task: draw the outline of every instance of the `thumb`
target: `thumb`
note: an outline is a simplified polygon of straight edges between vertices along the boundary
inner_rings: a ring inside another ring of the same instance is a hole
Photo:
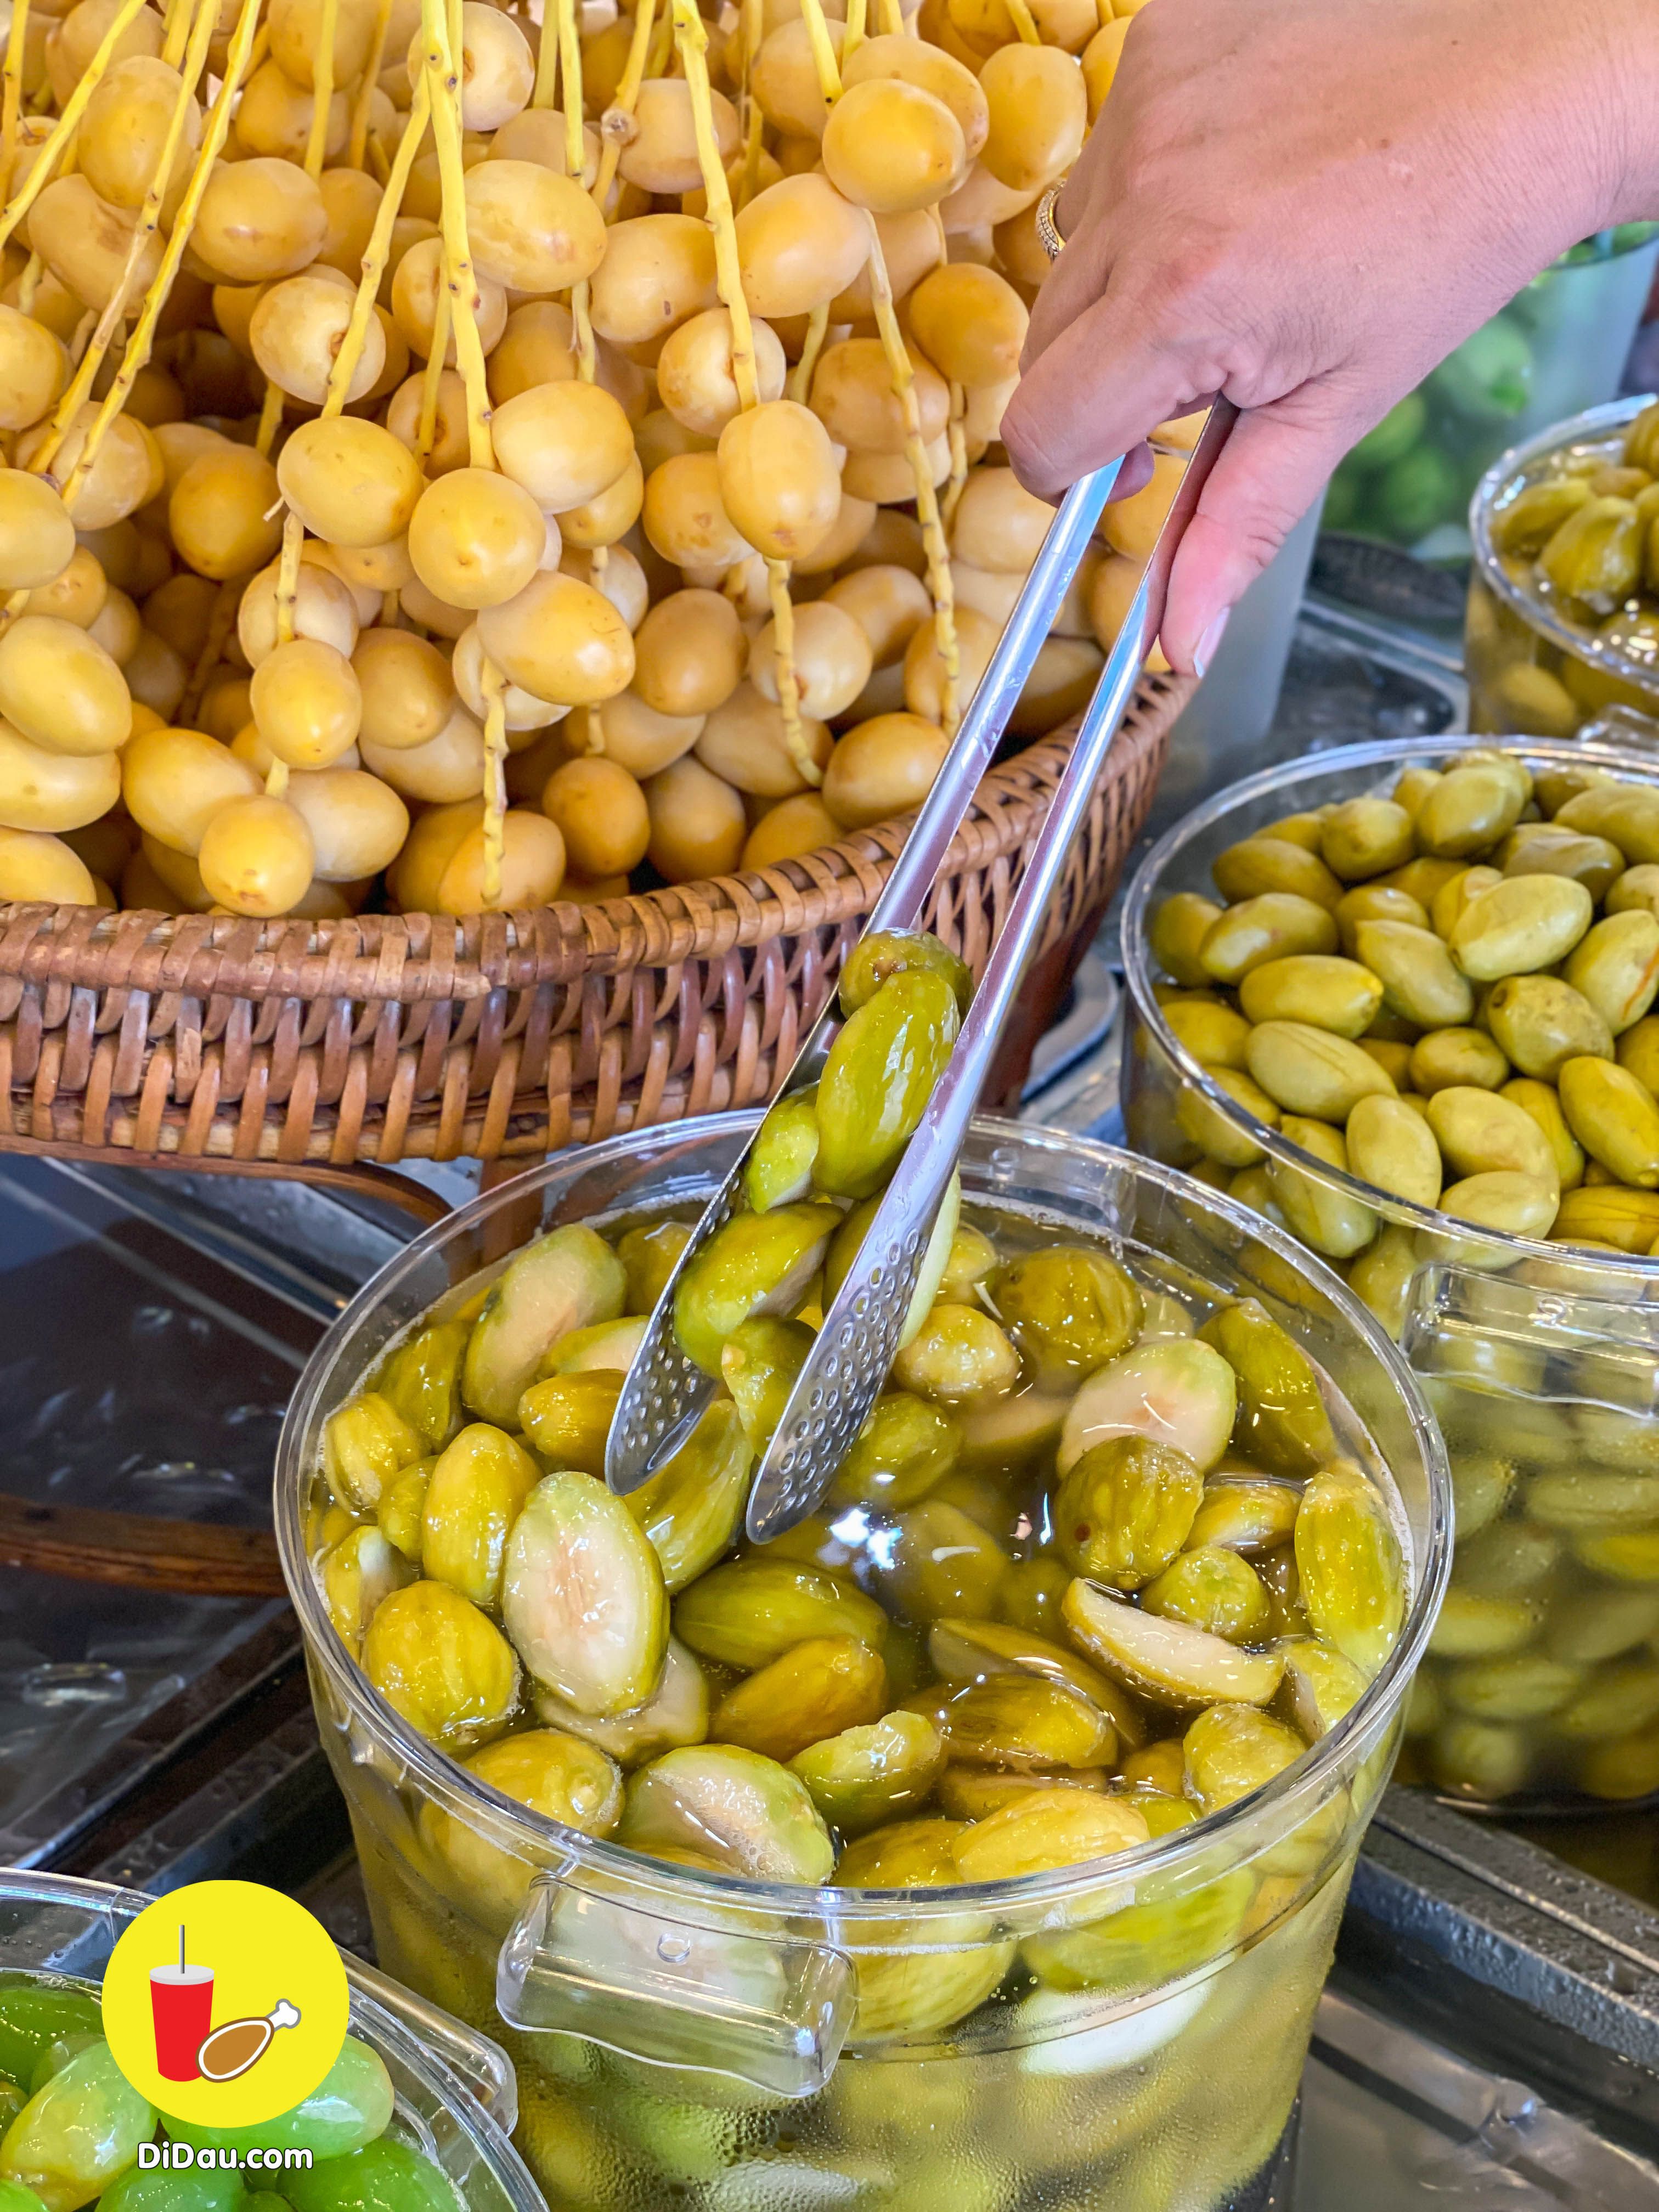
[[[1313,404],[1313,388],[1239,416],[1211,471],[1172,567],[1160,639],[1165,655],[1178,672],[1201,673],[1218,641],[1222,619],[1277,554],[1288,535],[1317,498],[1336,463],[1358,433],[1336,406]]]

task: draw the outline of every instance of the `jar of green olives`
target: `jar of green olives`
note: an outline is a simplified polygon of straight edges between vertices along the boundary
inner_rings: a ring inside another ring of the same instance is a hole
[[[138,1893],[70,1876],[11,1869],[0,1871],[0,2206],[17,2212],[544,2212],[539,2194],[508,2136],[519,2111],[514,2069],[499,2045],[356,1959],[344,1959],[350,1988],[349,2029],[337,2061],[317,2089],[290,2112],[252,2128],[209,2127],[160,2115],[116,2069],[103,2036],[100,1992],[105,1966],[121,1933],[153,1900]],[[295,2153],[267,2196],[227,2158],[251,2146]],[[140,2150],[157,2142],[190,2148],[200,2162],[145,2164]]]
[[[1318,1252],[1396,1338],[1419,1374],[1451,1455],[1458,1540],[1453,1576],[1410,1706],[1401,1775],[1461,1798],[1514,1804],[1629,1804],[1659,1796],[1659,776],[1638,757],[1585,744],[1483,745],[1467,741],[1350,748],[1261,775],[1218,796],[1153,848],[1129,893],[1123,937],[1133,1012],[1125,1057],[1125,1123],[1136,1147],[1199,1176]]]
[[[1470,688],[1470,727],[1477,732],[1566,738],[1603,725],[1659,744],[1659,402],[1650,398],[1612,403],[1557,424],[1495,461],[1478,486],[1469,513],[1474,555],[1466,616],[1465,661]]]
[[[292,1406],[279,1456],[277,1524],[325,1741],[351,1813],[382,1965],[504,2042],[519,2070],[521,2148],[555,2212],[620,2212],[674,2203],[710,2212],[1085,2203],[1207,2212],[1265,2203],[1358,1839],[1386,1775],[1449,1554],[1446,1473],[1432,1423],[1397,1350],[1367,1311],[1281,1230],[1176,1173],[1072,1138],[981,1121],[960,1161],[961,1211],[932,1297],[819,1515],[762,1547],[742,1533],[754,1458],[821,1309],[835,1224],[814,1261],[705,1285],[676,1324],[720,1382],[696,1431],[644,1491],[621,1500],[604,1487],[603,1445],[624,1368],[683,1239],[756,1123],[737,1115],[617,1139],[548,1163],[426,1233],[353,1304],[317,1352]],[[745,1215],[745,1270],[776,1217],[834,1207],[794,1196]]]

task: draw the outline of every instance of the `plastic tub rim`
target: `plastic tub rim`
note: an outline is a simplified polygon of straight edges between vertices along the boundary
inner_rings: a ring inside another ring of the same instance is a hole
[[[483,1784],[416,1731],[370,1685],[333,1626],[306,1549],[303,1500],[313,1471],[301,1452],[319,1401],[334,1376],[336,1347],[380,1302],[444,1246],[574,1164],[568,1152],[507,1181],[421,1233],[355,1295],[312,1353],[289,1406],[276,1454],[275,1517],[283,1569],[311,1664],[321,1668],[344,1708],[392,1749],[429,1796],[469,1799],[567,1862],[655,1893],[690,1922],[712,1905],[729,1913],[822,1919],[841,1942],[862,1922],[881,1927],[887,1941],[851,1948],[904,1953],[928,1948],[923,1941],[890,1942],[896,1899],[910,1929],[979,1912],[1054,1906],[1097,1893],[1103,1879],[1179,1872],[1231,1838],[1261,1831],[1239,1851],[1251,1860],[1322,1802],[1356,1741],[1381,1733],[1401,1707],[1425,1650],[1452,1566],[1452,1498],[1449,1466],[1437,1425],[1399,1347],[1325,1262],[1273,1224],[1177,1170],[1089,1139],[991,1116],[975,1116],[974,1130],[989,1138],[1098,1161],[1103,1175],[1126,1170],[1217,1217],[1234,1236],[1268,1248],[1281,1262],[1308,1276],[1361,1340],[1395,1387],[1426,1477],[1428,1525],[1419,1562],[1414,1540],[1407,1563],[1418,1577],[1395,1645],[1359,1700],[1304,1757],[1268,1784],[1176,1833],[1078,1866],[994,1882],[884,1890],[780,1884],[678,1868],[568,1828]],[[763,1109],[690,1119],[580,1149],[577,1166],[689,1147],[759,1126]],[[1279,1808],[1291,1808],[1280,1828],[1267,1826]]]
[[[1626,428],[1638,414],[1659,401],[1659,392],[1619,398],[1564,420],[1506,451],[1483,473],[1471,499],[1468,526],[1480,581],[1534,631],[1562,650],[1651,697],[1659,714],[1659,668],[1644,670],[1613,645],[1566,622],[1550,602],[1530,596],[1507,574],[1492,543],[1491,526],[1497,501],[1510,483],[1523,468],[1553,452]]]
[[[1644,1295],[1659,1276],[1659,1255],[1624,1254],[1493,1231],[1388,1193],[1302,1149],[1249,1114],[1218,1084],[1170,1029],[1154,995],[1149,924],[1153,894],[1172,895],[1159,881],[1170,866],[1197,836],[1224,821],[1228,813],[1257,799],[1294,793],[1297,786],[1343,767],[1395,769],[1475,750],[1513,751],[1556,765],[1607,767],[1659,787],[1659,763],[1618,748],[1571,740],[1486,739],[1466,732],[1423,740],[1387,740],[1325,751],[1274,767],[1224,789],[1182,819],[1146,854],[1130,885],[1122,917],[1122,951],[1127,988],[1135,1013],[1183,1078],[1231,1126],[1280,1163],[1310,1174],[1389,1220],[1443,1237],[1499,1246],[1522,1258],[1593,1266],[1604,1275],[1629,1271],[1633,1291]]]

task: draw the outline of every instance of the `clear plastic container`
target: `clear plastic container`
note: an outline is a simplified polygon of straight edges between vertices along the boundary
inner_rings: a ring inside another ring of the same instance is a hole
[[[846,2205],[986,2212],[1018,2203],[1192,2212],[1258,2204],[1292,2105],[1358,1838],[1395,1753],[1402,1703],[1443,1583],[1449,1543],[1446,1474],[1434,1426],[1395,1346],[1328,1273],[1272,1227],[1180,1176],[1085,1141],[988,1120],[975,1124],[962,1169],[969,1209],[1106,1242],[1148,1283],[1196,1297],[1251,1292],[1291,1328],[1325,1376],[1334,1419],[1393,1502],[1410,1577],[1408,1619],[1387,1664],[1346,1718],[1271,1785],[1196,1826],[1108,1861],[997,1885],[892,1892],[790,1888],[689,1871],[575,1835],[482,1785],[402,1722],[367,1683],[333,1629],[305,1547],[322,1423],[405,1328],[545,1224],[694,1212],[722,1177],[755,1121],[738,1115],[614,1139],[522,1176],[421,1237],[342,1316],[311,1364],[292,1407],[278,1464],[278,1539],[306,1640],[321,1731],[351,1813],[382,1964],[453,2011],[501,2033],[519,2069],[521,2148],[556,2212],[653,2212],[670,2202],[721,2212],[811,2212]]]
[[[1532,560],[1499,555],[1492,543],[1492,520],[1526,488],[1570,463],[1620,461],[1625,428],[1652,400],[1651,396],[1620,401],[1558,423],[1504,455],[1482,478],[1470,509],[1474,551],[1466,614],[1465,661],[1470,688],[1470,728],[1481,733],[1564,738],[1608,730],[1618,743],[1659,745],[1659,625],[1651,615],[1623,609],[1596,629],[1586,629],[1536,584]]]
[[[508,2137],[519,2114],[513,2066],[497,2044],[358,1960],[343,1954],[350,1986],[350,2032],[376,2049],[391,2075],[398,2100],[389,2132],[437,2164],[454,2184],[469,2212],[544,2212],[543,2199]],[[154,1900],[140,1893],[80,1878],[18,1869],[0,1869],[0,1980],[43,1974],[100,1986],[111,1951],[125,1929]]]
[[[1440,364],[1340,464],[1328,495],[1324,527],[1382,539],[1431,561],[1459,562],[1468,558],[1467,505],[1479,477],[1504,449],[1616,394],[1659,257],[1654,225],[1635,223],[1583,242],[1540,275]]]
[[[1353,796],[1389,791],[1407,766],[1435,767],[1468,745],[1459,741],[1349,748],[1263,774],[1216,798],[1154,847],[1129,890],[1122,930],[1131,1015],[1124,1044],[1123,1109],[1131,1144],[1147,1155],[1227,1183],[1263,1161],[1274,1203],[1380,1315],[1408,1357],[1440,1421],[1450,1456],[1459,1546],[1450,1588],[1412,1700],[1401,1774],[1470,1801],[1552,1806],[1638,1801],[1659,1792],[1659,1259],[1487,1233],[1384,1193],[1305,1152],[1243,1109],[1181,1044],[1158,1005],[1148,927],[1164,898],[1181,890],[1213,893],[1210,864],[1221,851],[1267,823]],[[1619,1479],[1618,1530],[1647,1536],[1656,1556],[1650,1580],[1592,1570],[1580,1540],[1607,1531],[1606,1477]],[[1537,744],[1512,749],[1531,765],[1604,767],[1626,779],[1659,781],[1659,770],[1613,748]],[[1593,1689],[1607,1710],[1594,1732],[1568,1735],[1554,1717]],[[1524,1692],[1491,1670],[1514,1657],[1538,1662]]]

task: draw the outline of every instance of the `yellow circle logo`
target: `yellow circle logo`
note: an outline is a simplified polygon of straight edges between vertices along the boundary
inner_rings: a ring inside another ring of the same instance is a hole
[[[319,2087],[340,2054],[349,2027],[349,1987],[338,1950],[314,1916],[290,1899],[260,1884],[216,1880],[185,1887],[148,1906],[118,1939],[106,1972],[102,1992],[103,2026],[113,2057],[127,2081],[166,2115],[203,2126],[243,2127],[266,2123],[291,2110]]]

